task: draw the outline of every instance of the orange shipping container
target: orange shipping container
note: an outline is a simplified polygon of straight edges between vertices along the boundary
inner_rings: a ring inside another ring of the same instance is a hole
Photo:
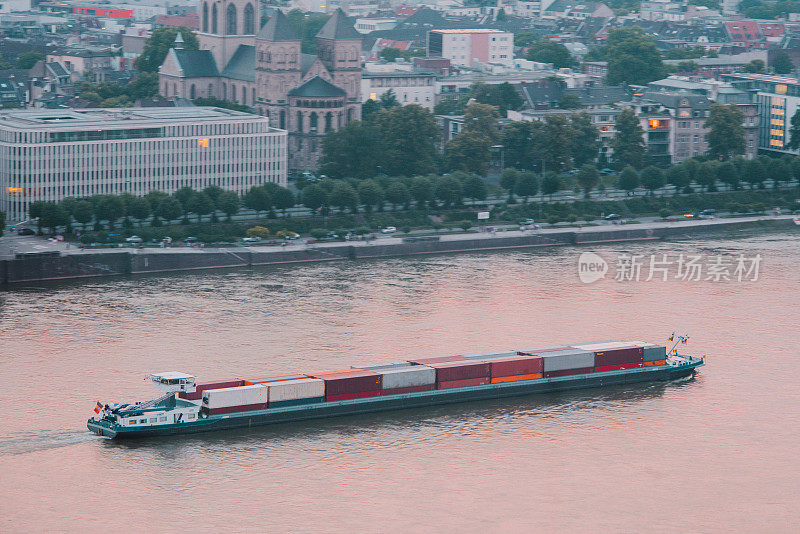
[[[656,360],[658,361],[644,362],[644,366],[659,366],[666,365],[666,360]]]
[[[533,373],[535,374],[519,375],[503,377],[496,377],[491,379],[491,383],[497,383],[515,381],[526,380],[530,380],[543,378],[543,373]]]

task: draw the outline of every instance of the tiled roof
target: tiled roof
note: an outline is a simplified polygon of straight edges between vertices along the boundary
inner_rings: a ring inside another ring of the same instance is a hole
[[[222,77],[246,81],[255,81],[255,50],[254,46],[248,45],[240,45],[237,49],[232,57],[221,73]]]
[[[288,96],[309,97],[342,97],[347,94],[344,90],[332,84],[319,76],[315,76],[298,87],[289,91]]]
[[[298,41],[300,40],[288,19],[279,9],[275,13],[258,33],[257,38],[260,39],[274,42],[281,41]]]
[[[171,49],[175,54],[179,66],[183,72],[184,77],[215,77],[219,76],[219,72],[212,54],[210,50],[199,50]]]
[[[356,31],[352,24],[341,9],[337,9],[315,37],[326,39],[362,39],[361,34]]]

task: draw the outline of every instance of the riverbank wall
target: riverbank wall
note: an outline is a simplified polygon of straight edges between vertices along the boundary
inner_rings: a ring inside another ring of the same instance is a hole
[[[257,247],[235,247],[215,249],[117,249],[63,253],[58,251],[24,254],[18,254],[14,259],[0,260],[0,285],[7,286],[22,284],[33,284],[50,280],[64,280],[97,277],[260,266],[365,259],[506,249],[560,246],[575,246],[621,242],[672,239],[761,227],[768,229],[800,229],[788,218],[743,221],[735,220],[672,226],[668,225],[643,227],[605,226],[531,233],[510,232],[494,234],[484,233],[453,236],[441,236],[440,240],[406,242],[399,239],[388,241],[328,243],[323,246]]]

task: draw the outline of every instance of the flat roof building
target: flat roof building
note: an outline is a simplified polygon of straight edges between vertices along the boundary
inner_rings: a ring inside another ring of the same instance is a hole
[[[198,190],[213,185],[242,194],[254,185],[272,182],[285,186],[287,181],[287,132],[270,127],[266,117],[225,109],[206,107],[181,108],[143,108],[24,110],[0,111],[0,211],[5,211],[10,222],[26,220],[29,203],[37,200],[58,201],[66,197],[85,198],[98,194],[119,194],[125,191],[141,197],[154,189],[170,194],[185,185]]]
[[[449,59],[456,65],[472,66],[476,63],[494,63],[512,66],[514,58],[513,49],[513,33],[490,29],[444,29],[428,31],[428,57],[438,57]]]

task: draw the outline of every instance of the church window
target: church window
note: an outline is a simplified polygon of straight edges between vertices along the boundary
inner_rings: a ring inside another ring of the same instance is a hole
[[[233,84],[231,84],[231,100],[236,102],[237,96],[236,86]]]
[[[229,4],[226,11],[226,35],[237,35],[237,12],[235,4]]]
[[[303,133],[303,119],[302,112],[298,111],[297,114],[297,130],[299,133]]]
[[[244,9],[243,29],[243,33],[248,35],[255,34],[255,19],[254,8],[252,3],[248,3]]]
[[[325,131],[327,132],[331,130],[332,128],[332,113],[328,112],[325,117]]]
[[[213,3],[212,7],[211,26],[211,34],[218,34],[218,12],[217,5]]]
[[[310,116],[310,124],[309,131],[312,133],[316,133],[318,125],[318,116],[316,112],[312,112]]]
[[[213,84],[209,84],[208,86],[208,90],[207,97],[212,97],[214,96],[213,91]]]
[[[280,118],[279,125],[280,129],[285,129],[286,127],[286,118],[285,111],[281,109],[280,114]]]
[[[209,26],[208,19],[209,15],[208,8],[208,3],[204,1],[202,11],[202,26],[203,32],[208,32]]]
[[[196,97],[196,89],[195,84],[191,84],[190,89],[190,99],[194,100]]]
[[[251,91],[251,105],[255,104],[256,98],[256,90],[254,86]]]

